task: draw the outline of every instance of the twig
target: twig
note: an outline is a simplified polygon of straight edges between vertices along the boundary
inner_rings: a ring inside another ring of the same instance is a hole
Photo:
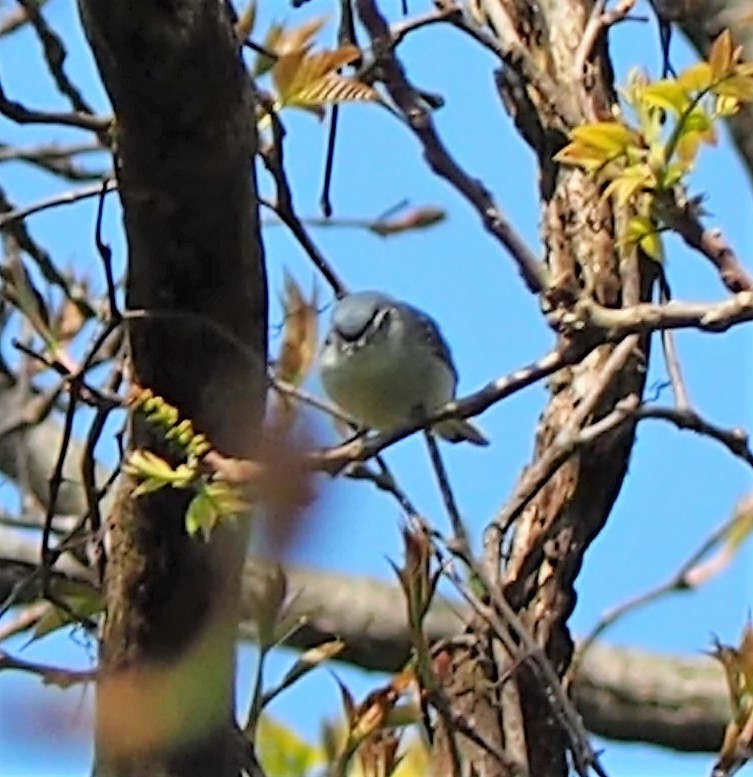
[[[334,157],[338,124],[339,108],[337,105],[333,105],[331,110],[329,122],[327,148],[325,162],[324,174],[320,199],[320,206],[325,219],[329,219],[333,211],[331,201],[331,190],[332,176],[334,168]]]
[[[82,519],[82,526],[88,521],[91,528],[92,535],[96,540],[93,563],[99,574],[100,584],[104,579],[106,556],[104,534],[102,530],[102,519],[100,509],[100,503],[104,495],[105,491],[97,486],[96,479],[96,447],[108,418],[113,409],[113,405],[99,405],[86,437],[84,452],[81,465],[82,481],[86,496],[87,510]],[[105,386],[108,392],[116,394],[120,388],[123,380],[123,370],[121,365],[115,365],[112,373]]]
[[[64,295],[78,306],[86,317],[94,316],[95,312],[83,294],[75,293],[67,279],[56,267],[49,253],[34,240],[23,221],[12,221],[4,226],[16,242],[19,248],[30,256],[36,263],[46,281],[60,288]],[[15,210],[0,186],[0,188],[0,214]]]
[[[24,8],[20,7],[16,7],[5,13],[0,21],[0,37],[11,34],[25,25],[28,21],[28,16]],[[41,7],[49,0],[38,0],[37,7]]]
[[[549,318],[553,326],[562,331],[570,329],[577,331],[585,327],[591,327],[599,331],[605,339],[618,340],[631,333],[642,333],[667,329],[694,328],[711,332],[723,332],[738,324],[753,321],[753,291],[742,291],[721,302],[714,303],[670,302],[663,304],[641,303],[623,308],[606,308],[587,296],[581,297],[571,311],[560,310]]]
[[[413,421],[397,429],[380,433],[370,438],[353,440],[332,448],[312,453],[309,458],[311,467],[335,473],[350,462],[367,460],[391,445],[422,429],[429,427],[440,421],[455,418],[466,418],[476,415],[506,397],[550,375],[563,367],[578,362],[594,349],[597,342],[570,347],[556,348],[534,363],[525,366],[506,376],[492,382],[480,390],[462,399],[451,402],[439,409],[424,421]]]
[[[12,656],[4,651],[0,651],[0,670],[14,670],[27,672],[38,676],[46,683],[62,688],[77,684],[93,681],[97,678],[97,670],[72,670],[41,663],[26,661]]]
[[[512,496],[487,531],[493,528],[495,533],[501,536],[551,477],[572,455],[578,448],[591,442],[596,434],[602,434],[625,422],[625,415],[620,415],[599,421],[595,431],[584,426],[613,380],[623,367],[625,363],[635,352],[638,345],[638,337],[630,334],[611,353],[601,368],[588,393],[579,403],[554,441],[527,470],[519,482]],[[542,535],[547,528],[542,527]]]
[[[82,200],[109,193],[117,189],[117,181],[112,178],[107,178],[88,187],[70,191],[48,197],[24,207],[6,211],[0,214],[0,230],[13,222],[22,220],[31,215],[56,207],[77,202]]]
[[[107,150],[99,143],[99,141],[63,145],[55,143],[21,147],[0,143],[0,163],[10,161],[19,161],[29,163],[46,171],[65,178],[71,181],[99,181],[111,174],[107,171],[95,170],[89,170],[74,163],[73,158],[80,154],[103,152]]]
[[[57,34],[47,23],[42,14],[39,3],[35,0],[16,0],[24,9],[42,45],[45,58],[50,72],[58,89],[69,101],[72,107],[76,112],[93,116],[94,112],[75,85],[71,81],[65,73],[64,64],[67,54],[61,38]]]
[[[95,224],[95,244],[102,262],[105,275],[110,318],[119,321],[121,317],[117,301],[116,288],[112,265],[112,252],[108,244],[104,242],[102,235],[102,223],[104,212],[105,195],[107,194],[110,181],[104,180],[101,185]]]
[[[635,410],[634,415],[637,419],[657,419],[667,421],[682,429],[693,431],[700,435],[713,439],[720,443],[731,453],[753,467],[753,452],[750,447],[749,435],[741,428],[726,429],[718,426],[706,420],[690,407],[680,408],[673,408],[649,405],[644,405]]]
[[[636,0],[622,0],[610,11],[606,11],[607,0],[597,0],[593,6],[588,21],[577,50],[573,59],[573,75],[578,80],[582,79],[586,69],[586,65],[595,48],[608,28],[625,19],[635,5]]]
[[[260,152],[268,170],[274,179],[277,190],[277,200],[275,204],[262,199],[259,201],[274,211],[290,230],[330,285],[338,298],[345,296],[347,289],[342,281],[310,237],[293,208],[292,193],[284,167],[283,130],[278,116],[271,106],[266,106],[272,121],[273,146]]]
[[[430,458],[438,483],[441,495],[452,526],[453,534],[452,543],[462,548],[464,552],[470,553],[470,545],[468,537],[468,533],[460,513],[433,431],[429,428],[424,430],[424,435]]]
[[[676,406],[680,409],[689,408],[691,404],[680,365],[673,334],[670,330],[661,330],[661,339],[664,357],[672,389],[674,394]],[[659,267],[659,277],[660,303],[665,304],[671,301],[672,297],[671,291],[664,268]]]
[[[696,573],[699,564],[708,553],[728,536],[744,512],[753,509],[753,496],[749,495],[736,508],[731,517],[717,527],[681,565],[675,573],[666,581],[638,595],[628,599],[604,613],[590,633],[580,642],[568,673],[570,677],[574,678],[586,654],[598,638],[602,637],[606,630],[628,614],[648,604],[656,601],[670,594],[691,591],[697,588],[700,579]],[[709,578],[704,577],[702,583]]]
[[[689,201],[681,205],[674,201],[661,203],[667,215],[667,221],[670,227],[677,232],[687,245],[695,249],[708,259],[717,269],[724,285],[733,293],[744,291],[753,291],[753,279],[747,272],[719,229],[704,228],[695,212],[695,205]]]
[[[422,145],[425,159],[433,171],[453,186],[475,208],[484,226],[508,251],[515,261],[529,289],[536,295],[548,287],[547,269],[536,257],[508,221],[494,201],[490,193],[479,180],[472,179],[455,161],[438,136],[431,117],[423,102],[407,80],[403,67],[394,54],[390,29],[375,4],[374,0],[355,0],[361,21],[371,37],[375,61],[381,80],[409,126]]]
[[[68,112],[53,112],[39,111],[27,108],[20,103],[9,99],[0,83],[0,113],[18,124],[56,124],[88,130],[101,135],[108,131],[112,123],[112,118],[96,116],[78,111]]]
[[[511,659],[527,662],[544,684],[547,691],[545,695],[567,736],[580,773],[585,775],[587,766],[591,766],[600,777],[607,777],[596,754],[591,747],[587,733],[576,710],[564,691],[561,682],[544,651],[539,645],[500,591],[495,587],[472,557],[461,553],[448,544],[448,550],[462,561],[481,583],[490,599],[492,606],[487,605],[454,574],[448,576],[458,591],[478,614],[487,622],[506,650]]]

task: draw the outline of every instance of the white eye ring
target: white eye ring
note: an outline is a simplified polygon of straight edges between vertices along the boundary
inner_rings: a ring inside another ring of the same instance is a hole
[[[370,328],[374,330],[377,330],[381,328],[388,322],[391,311],[390,308],[382,308],[377,311],[373,318],[371,323]]]

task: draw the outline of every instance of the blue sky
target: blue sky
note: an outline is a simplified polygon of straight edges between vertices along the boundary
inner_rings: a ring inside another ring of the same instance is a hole
[[[444,207],[449,220],[433,229],[387,240],[355,230],[316,230],[313,237],[352,289],[382,289],[426,309],[441,322],[461,374],[461,395],[540,356],[554,341],[508,256],[480,227],[476,214],[425,166],[416,140],[387,113],[367,104],[343,108],[333,187],[334,215],[373,218],[405,197],[413,204]],[[641,425],[626,483],[607,526],[588,553],[578,584],[578,604],[571,623],[575,633],[586,633],[605,609],[666,578],[729,512],[751,484],[745,467],[715,443],[652,421]],[[540,252],[534,161],[499,104],[492,81],[493,58],[453,31],[432,27],[414,35],[399,49],[415,84],[443,95],[447,103],[434,117],[446,143],[469,173],[483,178],[503,210],[536,252]],[[91,701],[91,691],[43,689],[36,679],[5,673],[0,698],[0,775],[85,774],[91,757],[90,742],[71,725]],[[332,570],[391,578],[388,559],[400,559],[400,513],[395,503],[363,483],[321,481],[324,498],[316,520],[291,552],[291,560]],[[478,421],[492,440],[491,448],[442,447],[462,512],[476,537],[505,501],[532,451],[532,433],[545,401],[545,388],[537,385],[488,410]],[[610,642],[656,650],[695,654],[709,646],[710,633],[734,641],[750,608],[750,552],[745,548],[733,565],[699,592],[667,599],[625,619],[607,635]],[[677,343],[691,398],[697,409],[719,425],[751,427],[750,327],[719,335],[679,332]],[[725,136],[718,148],[705,151],[692,181],[693,193],[706,192],[709,225],[720,226],[749,267],[753,248],[750,187]],[[299,214],[317,216],[326,138],[325,126],[306,114],[286,114],[288,168]],[[28,224],[62,266],[97,268],[92,239],[93,202],[33,216]],[[39,64],[38,44],[27,30],[1,42],[3,84],[9,95],[35,106],[64,107]],[[611,775],[707,775],[712,757],[680,755],[645,746],[606,743],[604,760]],[[274,712],[307,736],[316,736],[321,719],[339,714],[339,693],[327,672],[320,672],[275,705]],[[446,521],[421,439],[402,441],[386,457],[421,512],[444,528]],[[277,300],[286,268],[308,289],[315,280],[323,300],[330,294],[300,248],[282,227],[270,226],[264,232],[269,267],[273,326],[281,321]],[[721,299],[725,292],[710,265],[669,238],[667,268],[676,299]],[[106,102],[81,35],[72,0],[50,0],[45,13],[69,42],[68,70],[105,111]],[[617,27],[610,36],[618,80],[623,82],[629,67],[640,64],[655,76],[661,65],[655,26],[630,22]],[[64,184],[15,163],[1,168],[0,181],[16,203],[25,204],[66,188]],[[22,656],[84,667],[92,656],[74,635],[58,635],[28,647]],[[295,20],[330,11],[330,0],[314,0],[295,13],[284,3],[261,0],[259,28],[271,18]],[[2,121],[0,136],[7,143],[81,137],[59,129],[19,128]],[[358,697],[369,691],[380,678],[339,666],[335,669]],[[123,241],[115,199],[110,200],[105,231],[122,262]],[[242,649],[239,695],[247,698],[253,650]],[[648,387],[666,379],[657,346],[649,375]],[[693,57],[678,38],[673,44],[673,62],[679,68]],[[283,650],[270,664],[270,679],[279,675],[293,658]],[[40,717],[68,722],[58,728],[40,725]],[[320,421],[321,435],[334,440],[328,421]],[[262,190],[271,194],[270,182],[261,170]],[[24,641],[17,640],[6,647],[19,652]],[[650,15],[640,2],[636,13]],[[413,0],[412,12],[425,10]],[[14,499],[7,486],[0,495]],[[314,378],[309,388],[321,391]]]

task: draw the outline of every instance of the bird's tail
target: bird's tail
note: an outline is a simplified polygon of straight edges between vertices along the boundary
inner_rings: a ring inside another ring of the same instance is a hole
[[[464,419],[449,419],[436,424],[433,427],[437,434],[443,438],[453,443],[457,443],[466,441],[479,446],[487,446],[490,442],[479,429],[469,421]]]

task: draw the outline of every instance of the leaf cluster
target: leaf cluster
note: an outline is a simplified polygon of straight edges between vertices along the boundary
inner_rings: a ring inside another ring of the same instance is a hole
[[[325,18],[317,17],[297,26],[288,27],[279,22],[273,23],[265,34],[261,45],[255,47],[259,51],[251,68],[252,75],[257,79],[269,74],[272,99],[271,110],[277,112],[289,107],[301,109],[323,118],[326,106],[350,102],[381,102],[381,97],[374,87],[355,77],[342,75],[341,69],[359,62],[361,54],[357,46],[346,44],[334,49],[314,50],[314,39],[325,24]],[[256,2],[252,0],[242,14],[236,26],[236,34],[244,41],[252,36],[256,18]],[[259,118],[259,127],[269,127],[270,117],[265,111]]]
[[[663,258],[661,231],[672,228],[674,205],[688,174],[693,170],[702,146],[716,144],[718,121],[737,112],[741,103],[753,101],[753,63],[742,62],[742,47],[734,47],[729,30],[724,30],[714,42],[707,60],[690,66],[674,77],[651,82],[641,73],[633,71],[623,95],[633,118],[621,114],[612,120],[588,123],[571,130],[569,143],[554,157],[556,161],[581,168],[605,185],[603,197],[611,197],[617,207],[630,207],[634,213],[628,221],[620,242],[631,247],[637,245],[649,256],[658,261]]]

